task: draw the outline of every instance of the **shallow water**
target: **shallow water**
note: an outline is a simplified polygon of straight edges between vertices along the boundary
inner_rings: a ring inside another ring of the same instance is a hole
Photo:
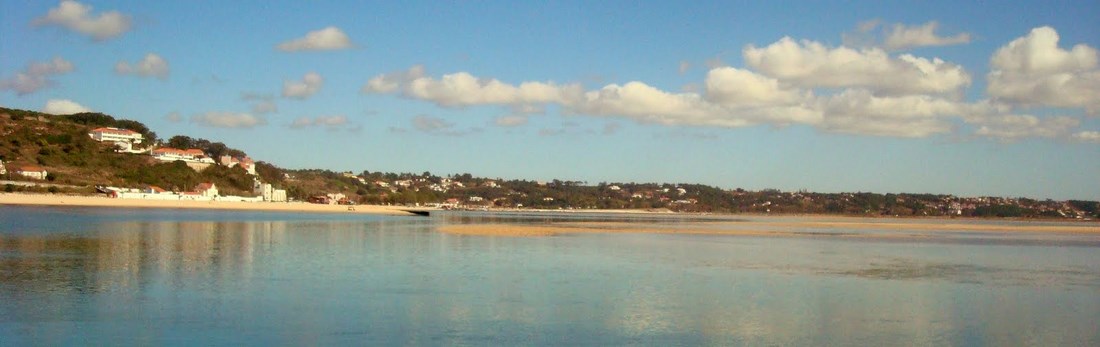
[[[434,231],[436,226],[453,223],[625,222],[638,224],[758,221],[763,217],[738,218],[547,214],[446,214],[429,218],[322,214],[0,206],[0,345],[195,345],[224,344],[269,345],[394,344],[431,345],[624,345],[1100,345],[1100,236],[1087,234],[973,232],[913,238],[841,238],[812,236],[837,230],[793,230],[810,234],[803,237],[591,233],[527,238],[448,235]],[[841,230],[854,233],[897,232],[888,230]]]

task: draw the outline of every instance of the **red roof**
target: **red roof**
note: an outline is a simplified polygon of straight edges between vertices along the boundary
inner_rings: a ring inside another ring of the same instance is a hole
[[[201,183],[196,186],[195,189],[197,191],[205,191],[209,190],[214,187],[214,183],[204,182],[206,183]]]

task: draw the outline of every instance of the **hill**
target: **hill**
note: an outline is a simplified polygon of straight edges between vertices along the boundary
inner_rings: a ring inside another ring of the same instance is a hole
[[[88,136],[89,131],[98,127],[118,127],[141,133],[144,138],[142,145],[199,149],[209,158],[228,156],[247,159],[247,153],[218,142],[178,134],[162,141],[142,123],[98,113],[85,113],[58,116],[23,110],[0,108],[0,158],[9,168],[25,165],[39,165],[49,170],[47,182],[64,185],[68,191],[91,194],[95,185],[141,188],[153,185],[174,191],[186,191],[203,182],[214,182],[223,195],[252,196],[257,180],[285,190],[293,200],[323,199],[343,200],[353,203],[412,205],[431,205],[460,208],[608,209],[666,209],[679,212],[730,213],[832,214],[870,216],[960,216],[1048,218],[1100,218],[1100,204],[1095,201],[1062,201],[991,197],[958,197],[949,195],[911,194],[782,192],[778,190],[747,191],[742,189],[726,190],[701,184],[637,183],[600,183],[592,185],[585,182],[555,180],[546,182],[481,178],[468,173],[439,176],[430,173],[336,172],[320,169],[287,170],[263,161],[255,162],[255,177],[239,166],[210,165],[198,171],[181,161],[166,162],[155,159],[148,154],[118,153],[114,144],[97,142]],[[4,179],[23,179],[9,172]],[[19,188],[8,185],[5,190],[36,188]]]

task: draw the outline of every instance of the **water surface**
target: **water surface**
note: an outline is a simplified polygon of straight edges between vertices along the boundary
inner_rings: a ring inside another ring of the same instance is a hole
[[[915,238],[757,237],[752,236],[588,233],[526,238],[451,235],[434,231],[437,226],[452,223],[490,223],[617,222],[646,224],[714,222],[715,217],[542,214],[446,214],[429,218],[325,214],[0,206],[0,345],[206,345],[213,344],[286,345],[377,344],[448,345],[699,345],[1100,345],[1100,241],[1094,234],[967,233]],[[718,221],[760,220],[763,216]]]

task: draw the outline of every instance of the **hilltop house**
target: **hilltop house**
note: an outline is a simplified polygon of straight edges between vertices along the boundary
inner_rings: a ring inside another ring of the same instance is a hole
[[[19,175],[33,179],[42,180],[46,179],[48,174],[47,170],[39,166],[35,166],[27,165],[13,168],[12,172]]]
[[[206,155],[201,149],[186,149],[186,150],[167,147],[152,150],[152,156],[156,159],[170,162],[180,160],[178,161],[213,164],[214,160],[206,156]]]
[[[101,142],[113,142],[118,148],[118,152],[136,153],[141,151],[134,150],[133,145],[140,144],[143,140],[143,134],[131,130],[109,127],[102,127],[91,130],[88,134],[91,139]]]
[[[238,158],[227,155],[224,155],[218,158],[219,165],[220,164],[231,168],[239,165],[247,172],[252,175],[257,175],[256,171],[255,164],[252,159],[246,156],[242,158]]]

